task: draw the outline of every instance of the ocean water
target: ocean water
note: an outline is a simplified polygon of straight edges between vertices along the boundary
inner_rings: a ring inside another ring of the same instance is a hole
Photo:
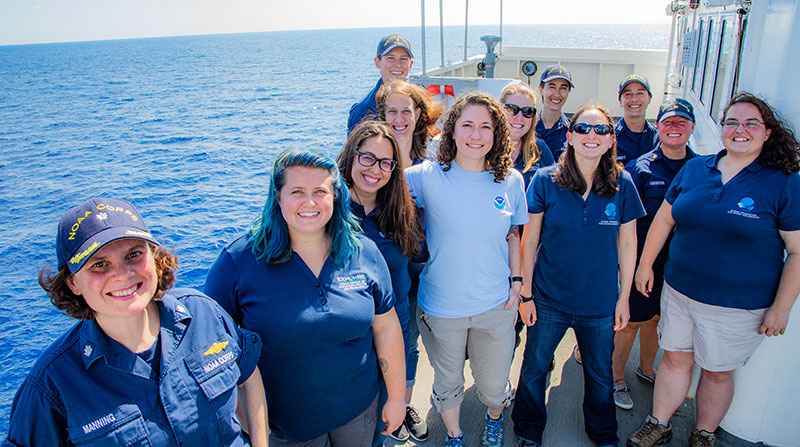
[[[41,351],[75,322],[57,312],[35,281],[40,267],[55,264],[55,231],[62,212],[92,196],[113,196],[130,200],[140,210],[155,236],[179,255],[178,286],[202,288],[207,270],[223,245],[245,230],[263,206],[270,164],[276,154],[289,147],[315,148],[335,156],[345,139],[347,114],[352,103],[362,98],[378,78],[372,61],[377,41],[384,35],[398,31],[410,39],[417,59],[411,74],[421,72],[420,34],[417,28],[273,32],[13,46],[0,46],[0,209],[5,213],[0,226],[0,330],[3,348],[0,354],[0,437],[5,437],[11,403],[15,392]],[[669,26],[603,25],[565,26],[505,26],[504,35],[506,45],[606,48],[667,49]],[[447,63],[463,57],[463,27],[448,27],[445,34]],[[472,26],[468,55],[484,53],[480,35],[498,33],[497,27]],[[427,67],[437,66],[439,58],[438,29],[427,29]]]

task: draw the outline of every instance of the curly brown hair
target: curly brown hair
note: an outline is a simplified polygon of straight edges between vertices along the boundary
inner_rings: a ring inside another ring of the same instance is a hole
[[[413,133],[412,146],[410,156],[412,160],[421,160],[427,158],[427,146],[428,138],[434,136],[438,131],[436,123],[444,112],[444,103],[433,100],[431,96],[421,87],[401,80],[397,80],[383,85],[375,96],[380,119],[385,121],[385,103],[388,96],[395,93],[409,97],[419,111]]]
[[[452,162],[455,158],[457,151],[454,139],[455,125],[463,112],[464,108],[469,105],[480,105],[485,107],[491,117],[493,125],[493,145],[485,157],[485,169],[493,173],[494,181],[499,183],[507,177],[514,164],[510,158],[511,148],[509,127],[502,105],[488,94],[480,92],[472,92],[460,97],[456,101],[447,114],[444,123],[437,159],[440,164],[444,166],[445,171],[449,170]]]
[[[95,320],[94,312],[87,304],[83,296],[74,294],[69,287],[67,281],[72,275],[66,265],[51,276],[49,268],[45,266],[40,269],[38,275],[38,283],[47,293],[52,304],[70,317],[82,320]],[[157,288],[152,300],[159,300],[175,283],[175,274],[178,264],[177,257],[166,248],[147,242],[153,256],[158,279]]]
[[[377,205],[377,212],[376,221],[381,232],[395,242],[400,248],[404,255],[411,257],[418,255],[423,237],[416,211],[416,207],[410,195],[405,179],[399,146],[390,127],[383,122],[375,121],[363,121],[355,127],[349,136],[342,151],[337,158],[337,163],[341,176],[349,188],[353,186],[352,168],[356,153],[365,141],[371,138],[383,138],[389,141],[392,147],[393,159],[397,162],[397,166],[392,171],[388,183],[378,190],[376,199]]]
[[[534,127],[537,122],[538,111],[531,118],[531,127],[521,140],[520,152],[524,166],[523,172],[527,172],[538,162],[541,157],[541,153],[537,145],[536,137]],[[534,109],[538,106],[535,92],[528,85],[518,82],[507,85],[501,92],[500,97],[500,103],[505,103],[508,97],[515,94],[519,94],[527,96],[531,99]]]
[[[611,137],[611,147],[602,155],[592,183],[592,190],[599,196],[613,196],[618,190],[618,180],[622,173],[623,169],[622,165],[616,161],[616,139],[612,130]],[[572,144],[568,143],[567,148],[562,154],[558,161],[556,170],[552,174],[555,183],[565,189],[577,192],[582,195],[586,192],[588,186],[578,167],[575,155],[575,150]],[[589,110],[596,110],[602,113],[610,126],[614,127],[614,121],[609,111],[600,104],[590,103],[582,106],[572,117],[568,131],[572,132],[581,115]]]
[[[769,138],[764,142],[759,159],[759,163],[765,166],[779,170],[787,174],[800,172],[800,144],[792,129],[780,115],[770,107],[766,101],[759,97],[747,92],[738,92],[730,101],[724,109],[723,113],[722,122],[725,121],[728,111],[733,105],[741,103],[751,104],[759,110],[766,128],[771,131]]]

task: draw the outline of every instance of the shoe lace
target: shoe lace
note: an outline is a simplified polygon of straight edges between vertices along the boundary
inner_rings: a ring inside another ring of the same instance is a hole
[[[661,437],[660,429],[658,431],[659,424],[648,421],[641,427],[636,436],[642,441],[642,444],[650,444],[643,441],[652,441],[656,440]]]
[[[487,421],[485,425],[484,432],[485,437],[493,439],[498,439],[502,437],[503,421],[502,419],[496,420],[487,417]]]
[[[411,420],[414,424],[418,424],[422,421],[416,409],[412,407],[408,407],[407,410],[407,415]]]
[[[446,447],[463,447],[463,442],[464,438],[462,434],[458,437],[447,437]]]

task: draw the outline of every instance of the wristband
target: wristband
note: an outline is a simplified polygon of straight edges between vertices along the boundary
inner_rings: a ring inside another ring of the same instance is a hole
[[[527,296],[520,295],[520,301],[523,303],[533,301],[533,296]]]

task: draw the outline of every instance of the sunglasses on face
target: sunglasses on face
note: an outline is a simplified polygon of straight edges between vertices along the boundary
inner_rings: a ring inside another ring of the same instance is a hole
[[[589,133],[593,129],[597,135],[604,136],[613,133],[613,127],[608,124],[596,124],[578,123],[573,126],[572,131],[578,134],[585,135]]]
[[[505,103],[504,105],[507,116],[513,116],[521,112],[523,117],[527,118],[531,118],[535,115],[537,111],[535,107],[520,107],[514,104]]]
[[[387,158],[378,159],[373,153],[366,152],[355,151],[357,155],[357,162],[364,167],[371,167],[377,163],[380,169],[385,172],[392,172],[397,165],[397,161]]]

